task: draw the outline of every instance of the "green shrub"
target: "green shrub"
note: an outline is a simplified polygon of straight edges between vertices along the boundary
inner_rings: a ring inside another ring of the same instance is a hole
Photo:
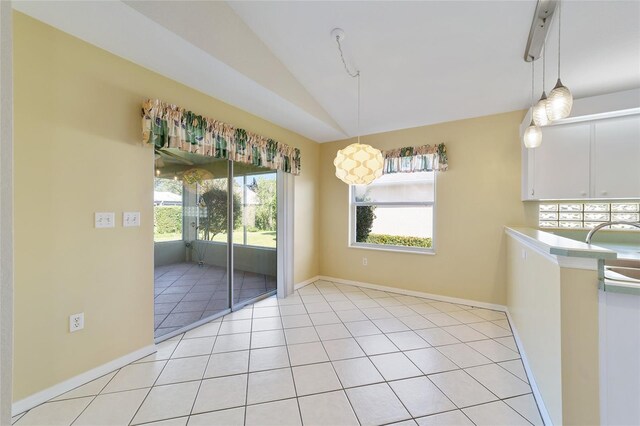
[[[375,220],[376,216],[374,212],[376,208],[373,206],[356,206],[356,242],[366,242],[372,228],[373,222]]]
[[[432,247],[432,240],[430,237],[426,238],[406,236],[398,236],[383,234],[369,234],[366,239],[366,243],[375,244],[391,245],[415,247],[419,247],[428,248]]]
[[[182,232],[182,206],[154,206],[154,225],[156,234],[178,233]]]

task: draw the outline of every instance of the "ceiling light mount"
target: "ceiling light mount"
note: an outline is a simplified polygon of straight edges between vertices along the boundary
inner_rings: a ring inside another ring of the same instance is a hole
[[[341,42],[345,40],[346,36],[345,31],[340,28],[334,28],[331,32],[331,38],[336,41]]]
[[[535,61],[541,57],[544,45],[551,23],[555,11],[558,4],[558,0],[538,0],[535,11],[524,55],[524,60],[527,62]]]

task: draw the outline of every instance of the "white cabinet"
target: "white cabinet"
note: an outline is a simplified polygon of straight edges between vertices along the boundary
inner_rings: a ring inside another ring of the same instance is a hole
[[[594,133],[595,139],[593,160],[594,198],[627,198],[640,195],[640,115],[628,116],[596,121],[594,125]]]
[[[640,295],[627,294],[608,291],[600,291],[599,298],[600,382],[601,419],[599,424],[606,425],[640,425],[640,405],[638,401],[640,393]]]
[[[575,199],[588,198],[590,181],[589,175],[591,127],[590,123],[576,123],[572,124],[544,127],[542,131],[543,137],[542,145],[532,151],[533,178],[531,184],[530,199]]]
[[[564,200],[640,198],[640,114],[554,125],[542,128],[543,136],[541,147],[530,150],[523,149],[523,200],[534,200],[555,199]]]

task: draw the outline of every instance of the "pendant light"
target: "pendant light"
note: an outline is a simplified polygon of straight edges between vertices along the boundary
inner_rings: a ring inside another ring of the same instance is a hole
[[[345,70],[350,77],[357,79],[357,143],[352,144],[343,149],[338,151],[335,159],[333,163],[336,168],[336,176],[345,183],[352,185],[367,185],[377,178],[381,176],[383,167],[383,160],[382,153],[377,149],[365,144],[360,144],[360,71],[358,70],[353,74],[346,65],[340,42],[346,37],[342,29],[336,28],[331,33],[332,38],[335,38]]]
[[[542,137],[542,133],[540,128],[534,123],[533,116],[533,111],[535,107],[534,102],[534,74],[534,62],[533,57],[531,61],[532,65],[532,87],[531,92],[532,104],[532,108],[531,112],[532,116],[530,124],[525,131],[523,136],[523,140],[525,147],[530,149],[539,147],[541,145]]]
[[[561,12],[562,2],[559,0],[558,3],[558,80],[553,90],[551,91],[547,100],[546,107],[548,118],[553,121],[565,118],[570,115],[573,102],[573,98],[569,89],[562,84],[560,77],[561,36]]]
[[[547,113],[546,106],[547,102],[547,98],[545,90],[545,85],[546,81],[545,77],[546,71],[546,50],[544,45],[543,50],[543,55],[542,78],[542,93],[541,97],[537,103],[533,108],[532,114],[533,122],[539,127],[547,125],[550,122]]]

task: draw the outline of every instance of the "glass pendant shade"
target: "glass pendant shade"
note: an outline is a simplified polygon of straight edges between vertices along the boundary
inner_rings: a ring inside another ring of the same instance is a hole
[[[557,83],[553,90],[551,91],[547,100],[546,107],[548,118],[553,121],[566,118],[570,115],[573,102],[573,98],[569,89],[563,85],[560,79],[558,79]]]
[[[381,151],[365,144],[354,143],[341,150],[339,150],[333,163],[336,168],[336,176],[345,183],[352,185],[367,185],[382,174],[383,166],[383,159]]]
[[[540,128],[532,121],[529,127],[525,130],[523,139],[525,147],[530,148],[536,148],[540,146],[542,141],[542,133]]]
[[[534,122],[536,126],[545,126],[550,123],[547,113],[546,107],[547,101],[547,97],[545,92],[543,92],[541,97],[537,104],[533,108],[532,117]]]

